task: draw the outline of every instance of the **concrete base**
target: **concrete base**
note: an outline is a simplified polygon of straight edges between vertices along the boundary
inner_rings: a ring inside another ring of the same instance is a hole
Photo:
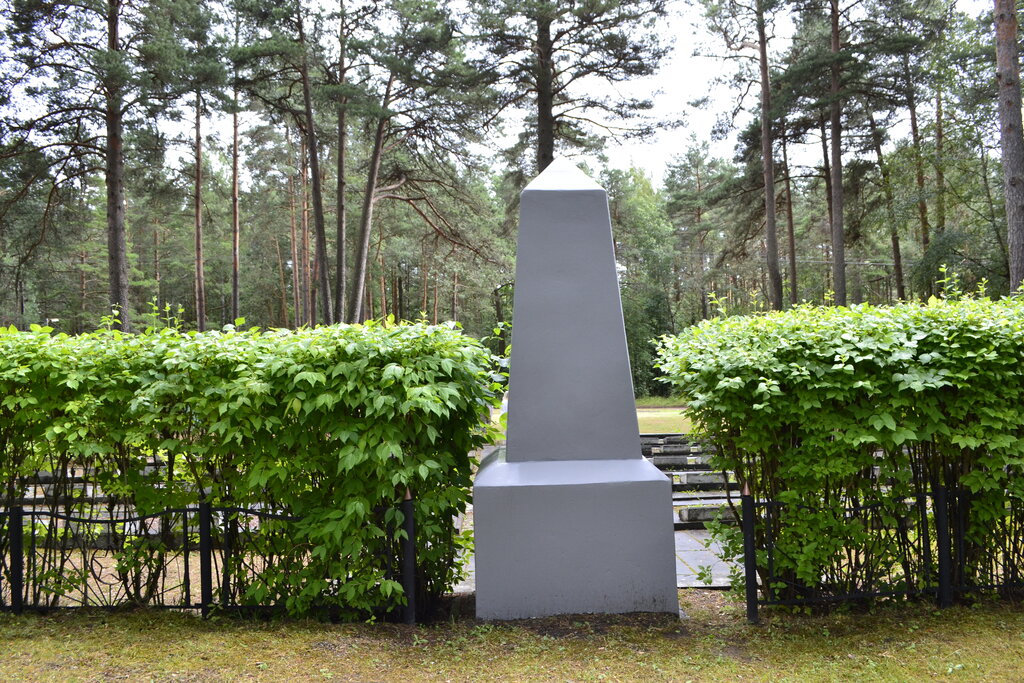
[[[474,509],[477,617],[483,619],[508,619],[579,613],[667,612],[678,614],[670,481],[645,459],[506,462],[501,448],[482,463],[474,485]]]

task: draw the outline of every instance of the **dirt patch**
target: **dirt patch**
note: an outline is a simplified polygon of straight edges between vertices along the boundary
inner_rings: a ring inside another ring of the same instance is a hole
[[[695,589],[686,589],[679,591],[681,608],[691,620],[710,625],[732,625],[745,607],[729,591],[697,588]]]

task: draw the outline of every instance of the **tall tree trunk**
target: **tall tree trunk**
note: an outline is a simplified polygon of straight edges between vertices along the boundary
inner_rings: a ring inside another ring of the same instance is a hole
[[[988,154],[983,137],[979,134],[976,140],[979,150],[979,158],[981,165],[983,185],[985,192],[988,214],[987,218],[995,240],[1000,249],[1002,260],[1002,271],[1009,282],[1009,256],[1007,248],[996,214],[996,205],[993,193],[988,164]]]
[[[938,86],[936,94],[936,130],[935,134],[936,154],[935,170],[936,174],[936,233],[941,234],[945,231],[946,223],[946,197],[944,153],[944,115],[943,108],[944,100],[941,86]]]
[[[886,218],[889,223],[890,239],[892,247],[894,270],[893,276],[896,282],[897,298],[902,301],[906,299],[900,242],[895,209],[895,205],[890,176],[889,169],[884,160],[881,144],[881,134],[877,127],[873,114],[869,111],[869,123],[872,142],[882,179],[886,210]]]
[[[421,253],[422,273],[421,285],[422,297],[420,310],[423,318],[426,318],[428,307],[428,282],[429,268],[430,264],[426,257],[426,245],[425,242],[421,244]]]
[[[379,280],[380,290],[380,316],[382,319],[387,317],[388,313],[388,301],[386,281],[386,271],[382,255],[378,249],[378,261],[380,268]]]
[[[154,229],[153,258],[154,262],[155,295],[157,310],[162,312],[163,302],[161,288],[161,282],[162,274],[161,269],[160,246],[160,237],[159,226],[155,224]],[[83,265],[84,263],[84,254],[83,256]]]
[[[359,231],[359,249],[355,263],[355,270],[353,282],[349,315],[349,321],[355,323],[361,322],[363,318],[362,306],[364,295],[372,226],[373,209],[375,202],[375,196],[387,127],[390,117],[387,112],[396,74],[390,73],[380,108],[382,112],[377,123],[363,200]]]
[[[458,292],[459,278],[457,270],[453,275],[452,298],[452,316],[451,320],[457,322],[458,320]]]
[[[784,126],[781,140],[783,159],[783,167],[785,174],[785,184],[787,215],[787,231],[790,286],[790,302],[795,307],[799,303],[798,290],[798,281],[794,218],[790,168],[788,162],[786,131]]]
[[[311,274],[311,268],[309,244],[309,173],[305,143],[301,147],[302,157],[300,161],[300,177],[301,199],[300,222],[300,256],[302,267],[301,277],[302,283],[302,297],[303,311],[302,324],[311,326],[314,322],[315,312],[312,307],[312,300],[311,291],[314,286]]]
[[[925,190],[924,164],[917,115],[915,90],[909,63],[909,56],[905,54],[903,58],[904,77],[906,92],[906,103],[908,107],[910,117],[912,144],[914,155],[915,179],[918,196],[917,205],[921,235],[922,253],[926,252],[930,243],[930,225]],[[933,274],[929,273],[926,277],[925,294],[931,295],[933,291]]]
[[[197,329],[201,332],[206,330],[206,301],[202,222],[202,153],[201,120],[202,108],[201,95],[197,90],[196,97],[195,152],[194,220],[195,244],[195,261],[194,272],[195,287],[194,292],[195,298]]]
[[[760,121],[761,125],[761,144],[764,191],[766,246],[766,263],[768,278],[768,293],[771,307],[776,310],[783,310],[783,296],[782,281],[779,264],[776,216],[776,205],[772,130],[770,116],[771,100],[769,71],[763,0],[756,0],[756,19],[758,35],[761,105]]]
[[[231,284],[231,322],[237,320],[240,316],[240,226],[239,203],[239,127],[238,110],[239,100],[238,77],[237,68],[233,72],[232,85],[232,190],[231,194],[232,216],[232,261]],[[236,10],[234,24],[234,46],[239,46],[240,18]]]
[[[78,312],[75,318],[73,329],[73,333],[78,334],[84,332],[85,324],[85,316],[87,307],[86,302],[87,296],[86,275],[85,268],[87,255],[84,250],[79,253],[79,265],[78,269],[79,281],[79,293]],[[157,239],[158,232],[154,229],[154,238]]]
[[[121,330],[131,331],[131,313],[129,297],[129,279],[124,204],[123,117],[123,86],[120,75],[110,70],[104,78],[105,100],[105,131],[106,135],[105,156],[106,203],[109,288],[111,306],[118,308]],[[119,11],[122,0],[107,0],[107,48],[113,54],[121,51],[119,36]]]
[[[833,267],[833,282],[836,305],[847,306],[843,210],[842,159],[841,138],[842,134],[841,121],[842,105],[840,97],[840,73],[839,56],[841,51],[838,0],[830,0],[831,42],[832,62],[830,68],[830,107],[832,210],[832,227],[831,232]]]
[[[302,50],[300,64],[300,74],[302,89],[306,138],[311,180],[316,260],[321,266],[318,270],[317,281],[324,323],[332,324],[333,310],[331,303],[331,292],[327,262],[327,245],[322,193],[322,180],[320,169],[318,147],[311,98],[311,87],[309,75],[307,48],[301,6],[297,16],[300,46]],[[311,324],[314,320],[316,313],[314,309],[311,313]]]
[[[405,315],[406,310],[405,297],[405,289],[404,278],[400,270],[400,274],[396,277],[397,299],[395,310],[396,312],[396,319],[403,320],[407,318]]]
[[[347,129],[347,109],[348,97],[341,95],[338,102],[337,115],[337,170],[336,193],[336,262],[334,312],[334,321],[346,323],[345,306],[347,299],[347,219],[346,215]],[[338,86],[344,85],[347,79],[347,45],[344,0],[340,0],[339,57]]]
[[[302,324],[300,296],[301,287],[300,276],[300,267],[296,210],[295,185],[293,176],[289,175],[288,183],[289,198],[291,265],[292,295],[295,326],[299,328]]]
[[[275,236],[274,241],[278,265],[280,304],[281,319],[284,329],[290,326],[289,321],[286,280],[282,255],[279,241]]]
[[[537,146],[536,155],[537,173],[542,172],[554,159],[554,108],[553,45],[551,34],[551,16],[537,16],[537,51],[535,57],[537,100]]]
[[[433,309],[432,324],[436,325],[438,322],[438,281],[436,273],[434,278],[433,297]]]
[[[232,216],[232,261],[231,284],[231,321],[237,320],[240,316],[240,226],[239,203],[239,133],[238,110],[238,90],[236,85],[233,89],[232,127],[233,142],[232,147],[232,190],[231,194]]]
[[[831,227],[833,214],[832,199],[832,189],[831,166],[829,159],[828,137],[826,127],[826,120],[823,112],[819,116],[819,124],[820,136],[823,158],[823,172],[827,210],[828,224]]]
[[[995,0],[995,21],[998,95],[999,99],[1000,135],[1002,153],[1009,261],[1010,292],[1018,291],[1024,279],[1024,138],[1022,133],[1021,92],[1017,44],[1018,22],[1014,0]]]
[[[311,285],[310,290],[310,305],[309,309],[311,317],[310,324],[315,325],[320,320],[316,317],[318,289],[315,285],[318,281],[320,265],[319,258],[314,247],[310,281]]]

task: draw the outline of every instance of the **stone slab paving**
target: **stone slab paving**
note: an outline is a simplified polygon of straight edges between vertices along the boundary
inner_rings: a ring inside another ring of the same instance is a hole
[[[675,545],[677,588],[724,588],[729,586],[729,575],[731,566],[717,558],[714,551],[714,543],[711,548],[705,544],[710,538],[709,532],[702,530],[683,530],[675,532]],[[468,568],[468,577],[454,588],[455,594],[475,593],[474,562],[470,556]],[[699,575],[702,567],[709,567],[713,583],[709,585],[700,580]]]
[[[675,543],[677,587],[682,588],[704,587],[723,588],[730,586],[729,576],[733,565],[721,561],[716,554],[718,544],[710,540],[710,533],[705,530],[681,530],[675,532]],[[711,583],[707,584],[699,578],[700,571],[706,568],[710,570]]]

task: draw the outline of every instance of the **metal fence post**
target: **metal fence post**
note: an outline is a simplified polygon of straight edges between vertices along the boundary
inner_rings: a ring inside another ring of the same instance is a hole
[[[234,547],[235,529],[236,525],[230,514],[222,511],[223,518],[222,531],[221,574],[220,579],[221,591],[220,602],[221,606],[227,608],[230,602],[231,588],[231,581],[230,564]]]
[[[744,542],[744,563],[746,606],[747,619],[750,624],[759,624],[757,573],[755,534],[755,511],[754,500],[748,484],[744,482],[741,498],[741,520]]]
[[[937,602],[939,608],[951,607],[953,603],[952,564],[950,536],[948,517],[948,497],[945,485],[938,485],[935,490],[935,496],[933,501],[936,532],[939,580]]]
[[[407,535],[401,542],[401,567],[402,585],[407,601],[403,609],[403,621],[407,624],[416,624],[416,543],[415,538],[416,534],[413,501],[411,491],[406,487],[405,497],[401,504],[401,510],[403,514],[403,528]]]
[[[199,517],[199,544],[200,566],[200,582],[201,586],[200,595],[202,614],[204,618],[209,616],[210,608],[213,602],[212,555],[212,541],[211,537],[212,515],[211,506],[209,502],[204,501],[199,503],[198,509]]]
[[[24,608],[24,563],[23,540],[23,507],[18,504],[9,508],[8,517],[8,525],[9,545],[11,561],[10,570],[11,596],[11,606],[14,612],[20,614]]]

